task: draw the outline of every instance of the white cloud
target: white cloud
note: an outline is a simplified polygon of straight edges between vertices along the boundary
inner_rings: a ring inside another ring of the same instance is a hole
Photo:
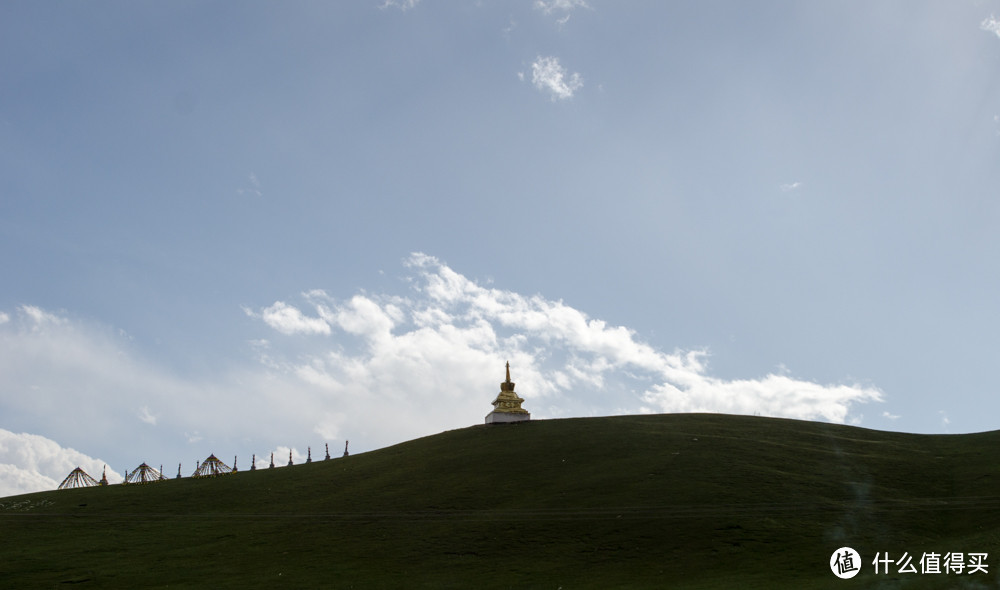
[[[64,448],[54,441],[41,436],[23,433],[17,434],[0,428],[0,497],[55,489],[74,468],[80,467],[95,479],[100,479],[105,465],[101,460],[92,458],[71,448]],[[108,468],[107,475],[109,482],[116,483],[122,481],[122,476]]]
[[[536,0],[534,4],[535,9],[541,11],[544,15],[562,14],[562,16],[556,19],[557,26],[561,29],[568,23],[571,17],[571,12],[578,8],[590,8],[588,4],[583,0]]]
[[[279,301],[261,311],[261,316],[266,323],[273,328],[285,334],[305,333],[322,334],[330,334],[330,327],[324,319],[320,318],[306,317],[300,310]]]
[[[504,38],[509,39],[511,34],[517,27],[517,23],[514,19],[510,19],[507,26],[502,29],[502,31]]]
[[[941,418],[941,424],[940,428],[946,434],[951,432],[950,427],[951,422],[945,410],[940,410],[938,413]]]
[[[418,296],[408,299],[360,294],[340,303],[330,298],[316,304],[319,315],[344,332],[361,340],[353,355],[340,350],[319,351],[306,361],[288,361],[287,369],[305,382],[333,393],[363,397],[367,402],[385,404],[387,413],[429,416],[418,409],[429,400],[435,408],[450,404],[464,416],[481,413],[489,376],[500,374],[499,366],[508,358],[537,411],[548,416],[607,413],[611,398],[621,411],[762,413],[766,415],[845,422],[852,404],[882,400],[878,389],[856,385],[823,385],[795,379],[784,371],[757,379],[723,380],[707,374],[705,350],[664,352],[638,340],[632,330],[593,318],[561,302],[480,286],[428,255],[415,254],[405,262],[418,275],[413,287]],[[417,391],[432,383],[435,394],[422,395]],[[465,393],[472,390],[481,392],[473,397]]]
[[[55,479],[10,463],[0,463],[0,498],[17,495],[56,489],[62,479]],[[71,472],[72,468],[66,472],[63,478]],[[0,499],[0,504],[4,503]]]
[[[981,30],[991,32],[995,34],[1000,38],[1000,21],[991,14],[990,16],[982,21],[980,25]]]
[[[0,312],[0,324],[2,324],[6,323],[10,321],[10,317],[8,313]]]
[[[553,101],[571,98],[577,90],[583,87],[583,81],[579,73],[569,74],[560,64],[558,58],[550,56],[546,57],[540,56],[532,64],[532,82],[536,88],[544,92],[548,92]]]
[[[252,194],[260,198],[263,195],[260,183],[255,173],[251,172],[248,178],[251,186],[250,188],[241,188],[237,189],[237,193],[241,195],[248,194]]]
[[[577,8],[590,8],[584,0],[536,0],[534,3],[534,8],[541,11],[545,14],[551,14],[555,12],[569,12]]]
[[[120,336],[114,328],[67,318],[36,308],[30,308],[0,326],[0,427],[49,437],[107,459],[122,471],[133,468],[144,461],[169,464],[195,455],[205,456],[253,433],[259,444],[277,444],[269,440],[272,428],[288,437],[296,435],[301,409],[281,407],[282,399],[302,401],[302,395],[293,395],[268,375],[267,370],[255,366],[248,369],[222,365],[214,367],[212,376],[185,379],[135,356],[134,342]],[[215,449],[191,448],[183,432],[204,433],[204,444],[221,444]],[[42,470],[43,475],[54,480],[65,465],[51,473]],[[12,463],[19,468],[34,472],[32,466]],[[154,430],[145,425],[152,420],[160,427]],[[308,400],[305,407],[315,407],[315,400]],[[76,465],[68,465],[62,478]]]
[[[798,189],[802,186],[801,182],[795,181],[797,182],[788,183],[780,185],[781,192],[789,192],[794,191]]]
[[[759,379],[726,381],[705,375],[702,371],[682,368],[671,377],[647,391],[643,398],[652,410],[668,412],[718,412],[748,414],[756,411],[763,415],[805,419],[821,419],[842,424],[847,418],[851,403],[881,400],[881,394],[876,390],[855,385],[823,385],[798,380],[782,375],[771,374]]]
[[[38,307],[29,305],[21,305],[19,311],[31,321],[33,330],[41,330],[48,326],[57,326],[66,322],[64,318],[59,317],[58,315],[47,312]],[[3,314],[9,318],[7,314]]]
[[[886,411],[882,412],[882,417],[894,421],[900,418],[900,415],[891,414],[890,412]]]
[[[143,422],[155,426],[157,422],[157,417],[152,414],[148,406],[144,406],[139,410],[138,418]]]
[[[380,9],[386,9],[392,7],[398,8],[403,11],[406,11],[415,7],[419,2],[419,0],[386,0],[380,5]]]

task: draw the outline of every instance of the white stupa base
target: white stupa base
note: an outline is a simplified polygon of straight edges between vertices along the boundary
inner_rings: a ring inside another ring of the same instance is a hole
[[[485,424],[502,423],[507,423],[525,421],[530,421],[530,413],[521,413],[499,412],[495,411],[488,414],[485,419]]]

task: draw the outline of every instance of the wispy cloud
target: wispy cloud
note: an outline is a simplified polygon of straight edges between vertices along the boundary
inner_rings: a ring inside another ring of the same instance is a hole
[[[380,5],[380,9],[386,9],[391,7],[398,8],[403,11],[406,11],[416,7],[420,0],[386,0]]]
[[[67,320],[53,313],[43,310],[37,306],[27,305],[21,305],[18,310],[25,316],[31,320],[29,324],[33,330],[41,330],[49,326],[57,326],[66,322]],[[8,315],[4,315],[10,319]]]
[[[153,414],[151,412],[148,406],[143,406],[140,410],[138,416],[141,421],[147,424],[156,426],[157,421],[157,417]]]
[[[509,39],[512,33],[518,26],[516,21],[512,17],[508,22],[507,26],[505,26],[502,30],[503,35],[505,39]]]
[[[787,183],[780,185],[780,190],[783,192],[790,192],[798,190],[802,186],[801,182],[795,181],[797,182]]]
[[[212,432],[209,442],[229,439],[241,423],[283,422],[280,405],[275,412],[262,405],[273,395],[284,395],[283,388],[273,385],[264,371],[254,370],[248,374],[218,366],[218,374],[203,380],[187,380],[136,355],[134,342],[122,336],[115,329],[89,321],[68,318],[33,306],[23,306],[5,323],[0,325],[0,411],[5,427],[29,432],[23,457],[7,461],[18,470],[18,481],[34,486],[14,492],[0,484],[0,493],[15,493],[53,488],[78,462],[93,476],[103,465],[83,464],[86,457],[101,456],[122,471],[159,456],[164,464],[189,457],[196,452],[207,456],[210,450],[190,450],[178,433],[186,431]],[[43,469],[31,460],[30,449],[41,444],[52,457],[60,454],[53,449],[61,445],[85,450],[86,455],[67,449],[67,460],[52,469]],[[146,424],[153,420],[162,427],[151,431]],[[242,404],[248,398],[256,401],[248,407]],[[223,422],[217,416],[228,416]]]
[[[533,5],[536,10],[540,10],[545,14],[551,14],[557,12],[569,12],[577,8],[589,8],[588,4],[583,0],[536,0]]]
[[[561,15],[556,20],[557,25],[561,29],[568,23],[571,18],[571,12],[578,8],[590,8],[588,4],[583,0],[536,0],[533,6],[537,10],[548,16],[551,15]]]
[[[990,16],[982,21],[980,25],[981,30],[991,32],[1000,37],[1000,21],[991,14]]]
[[[548,56],[539,56],[532,64],[532,83],[539,90],[548,93],[553,101],[572,98],[576,91],[583,87],[583,81],[579,73],[570,74],[560,63],[558,57]]]
[[[251,194],[259,197],[263,195],[260,183],[256,175],[251,172],[248,178],[250,185],[249,189],[245,187],[237,189],[237,193],[241,195],[247,194]]]

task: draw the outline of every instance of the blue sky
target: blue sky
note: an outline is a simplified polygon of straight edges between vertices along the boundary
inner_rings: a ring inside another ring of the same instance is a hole
[[[535,418],[675,411],[711,411],[796,417],[910,432],[967,432],[997,429],[996,353],[1000,203],[1000,2],[620,2],[584,1],[374,2],[18,2],[0,9],[0,495],[51,488],[78,463],[94,475],[107,463],[111,480],[144,461],[187,476],[210,452],[249,465],[250,456],[344,447],[359,452],[483,421],[509,359],[518,390]]]

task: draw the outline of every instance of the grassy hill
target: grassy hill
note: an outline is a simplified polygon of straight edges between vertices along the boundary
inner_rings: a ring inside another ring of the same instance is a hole
[[[497,588],[928,588],[997,587],[1000,567],[1000,459],[1000,432],[963,435],[912,435],[801,421],[740,416],[686,414],[541,421],[455,430],[360,455],[204,480],[184,479],[145,485],[54,491],[0,499],[0,588],[80,587]],[[914,566],[924,552],[989,552],[989,575],[873,574],[871,563],[876,551],[915,555]],[[829,570],[830,553],[846,544],[859,551],[865,562],[860,576],[840,581]]]

